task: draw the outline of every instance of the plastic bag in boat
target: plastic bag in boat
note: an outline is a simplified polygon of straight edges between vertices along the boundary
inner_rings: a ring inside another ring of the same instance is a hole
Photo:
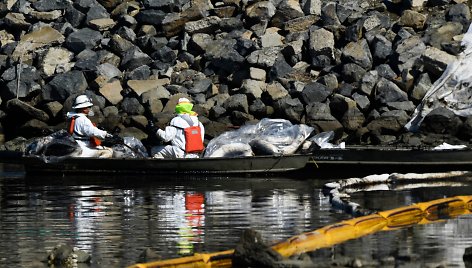
[[[26,146],[25,155],[34,155],[57,156],[62,156],[71,154],[76,153],[80,150],[80,146],[77,143],[71,136],[71,135],[64,130],[60,130],[47,136],[35,138],[33,141]]]
[[[313,142],[317,145],[322,149],[335,148],[339,148],[344,149],[345,147],[345,143],[343,142],[337,145],[335,144],[330,143],[330,141],[334,139],[334,131],[325,131],[327,132],[322,132],[317,134],[312,137],[307,139],[307,141]]]
[[[211,140],[207,146],[204,157],[219,157],[233,155],[285,155],[295,153],[302,144],[314,129],[304,124],[294,125],[289,121],[284,119],[272,119],[264,118],[256,124],[247,124],[236,130],[226,132]]]
[[[66,157],[76,156],[81,154],[82,150],[78,144],[74,139],[66,130],[60,130],[47,136],[35,138],[32,142],[27,145],[25,151],[25,155],[36,156],[42,157],[45,162],[59,161]]]
[[[140,140],[134,137],[124,137],[123,140],[123,144],[117,144],[112,146],[113,152],[113,158],[145,158],[149,156],[145,147]]]

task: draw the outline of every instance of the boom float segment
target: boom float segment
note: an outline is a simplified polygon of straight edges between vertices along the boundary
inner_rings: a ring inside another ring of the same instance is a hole
[[[472,213],[472,195],[470,196],[460,196],[445,198],[384,211],[369,215],[343,221],[323,227],[319,229],[292,237],[285,241],[273,245],[272,248],[284,257],[288,257],[335,245],[349,240],[354,239],[381,231],[385,231],[407,227],[417,224],[424,224],[441,221],[445,219],[452,218],[463,215]],[[192,256],[160,261],[138,264],[127,267],[130,268],[193,268],[232,267],[231,258],[234,250],[226,250],[226,251],[204,254],[196,254]]]

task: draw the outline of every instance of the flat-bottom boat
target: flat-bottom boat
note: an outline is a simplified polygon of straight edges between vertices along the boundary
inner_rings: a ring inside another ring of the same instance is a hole
[[[346,173],[358,171],[365,171],[370,173],[411,172],[426,172],[456,170],[472,170],[472,149],[446,149],[440,150],[421,148],[404,148],[382,147],[366,147],[354,146],[344,149],[318,149],[313,151],[312,158],[308,161],[308,166],[317,166],[319,172],[342,172]]]
[[[47,160],[46,158],[37,156],[25,156],[19,152],[5,152],[0,152],[0,162],[7,163],[19,164],[23,165],[26,172],[35,174],[46,173],[72,174],[77,173],[129,173],[152,174],[203,174],[207,175],[216,174],[274,173],[281,173],[299,170],[304,168],[311,155],[298,154],[279,156],[261,156],[241,157],[227,158],[229,157],[213,158],[193,158],[171,159],[137,158],[85,158],[73,157],[63,158],[59,161],[55,158]]]

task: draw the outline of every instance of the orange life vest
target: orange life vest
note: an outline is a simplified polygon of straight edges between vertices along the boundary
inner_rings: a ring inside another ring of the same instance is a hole
[[[184,131],[185,141],[185,149],[184,149],[186,153],[201,153],[204,149],[204,147],[201,134],[201,129],[199,125],[199,123],[197,126],[193,126],[189,124],[189,127],[183,128],[172,125],[172,126],[176,128],[181,129]],[[187,123],[189,123],[188,121],[184,119]]]
[[[91,136],[93,137],[85,137],[82,135],[75,132],[75,135],[79,137],[83,137],[83,140],[85,140],[89,139],[92,146],[95,147],[101,145],[101,140],[98,139],[98,138]],[[69,122],[68,133],[72,135],[74,134],[74,131],[75,121],[78,116],[74,116],[72,117],[71,117]],[[96,126],[94,122],[93,124],[95,126]]]

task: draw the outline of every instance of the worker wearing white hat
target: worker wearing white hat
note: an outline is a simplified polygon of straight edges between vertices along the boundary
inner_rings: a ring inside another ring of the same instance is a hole
[[[156,135],[165,142],[171,142],[170,145],[154,147],[151,152],[154,158],[197,158],[203,149],[204,131],[204,127],[199,121],[196,113],[192,111],[193,105],[187,98],[180,98],[175,108],[177,115],[171,120],[170,125],[165,128],[165,130],[157,129]],[[189,128],[193,130],[188,132]],[[188,133],[192,132],[194,134],[192,135]],[[195,149],[194,144],[197,144]]]
[[[109,158],[113,156],[113,151],[110,147],[101,146],[99,140],[103,140],[107,137],[113,137],[107,131],[97,128],[87,116],[93,116],[93,112],[91,108],[93,104],[87,95],[80,95],[76,97],[73,107],[74,112],[68,112],[67,116],[69,124],[68,131],[80,146],[83,152],[78,157],[92,157]]]

